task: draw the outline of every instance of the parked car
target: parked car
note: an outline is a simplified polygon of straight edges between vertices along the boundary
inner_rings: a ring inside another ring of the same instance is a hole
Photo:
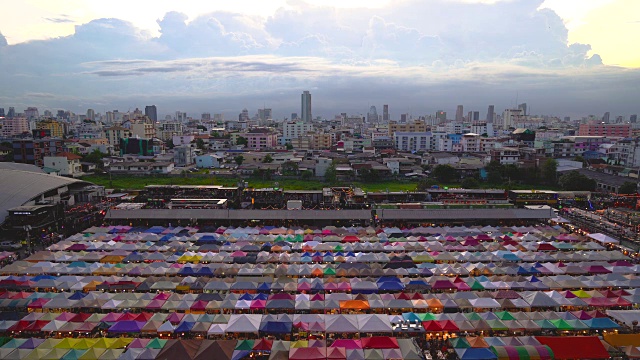
[[[3,249],[11,249],[16,250],[21,248],[23,246],[19,243],[18,243],[7,241],[2,241],[4,242],[0,242],[0,248]]]

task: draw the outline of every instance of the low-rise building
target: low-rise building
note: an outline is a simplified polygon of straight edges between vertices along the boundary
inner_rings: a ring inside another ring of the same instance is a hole
[[[62,152],[52,156],[44,156],[43,161],[44,167],[53,169],[57,170],[57,173],[63,176],[69,176],[73,177],[83,175],[82,166],[80,162],[81,156],[72,153],[66,152]]]

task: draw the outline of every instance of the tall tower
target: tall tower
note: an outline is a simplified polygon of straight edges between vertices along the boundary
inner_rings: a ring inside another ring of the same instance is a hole
[[[93,121],[95,120],[95,111],[92,109],[88,109],[86,115],[86,119]]]
[[[527,103],[522,103],[518,105],[518,109],[522,110],[524,116],[528,115],[527,108]]]
[[[157,114],[157,108],[155,105],[151,105],[149,106],[145,106],[145,115],[154,122],[157,122],[158,119]]]
[[[301,120],[304,122],[311,122],[312,116],[311,93],[310,95],[309,91],[304,91],[301,96]]]
[[[456,112],[456,116],[455,121],[458,122],[462,122],[463,120],[463,105],[458,105],[457,108]]]
[[[633,124],[637,123],[637,114],[634,114],[630,116],[630,123],[635,123]]]
[[[610,122],[610,112],[605,112],[603,117],[602,121],[607,124]]]
[[[389,105],[385,104],[384,106],[383,104],[383,120],[384,122],[388,122],[390,120],[389,117]]]
[[[375,106],[371,106],[368,114],[367,115],[367,122],[370,123],[377,123],[378,121],[378,115],[377,110]]]
[[[493,123],[494,115],[494,105],[489,105],[488,110],[486,121],[488,123]]]

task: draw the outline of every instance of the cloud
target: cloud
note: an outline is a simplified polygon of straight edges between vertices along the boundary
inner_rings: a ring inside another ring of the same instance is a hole
[[[75,20],[74,20],[69,16],[65,14],[60,14],[59,16],[55,17],[43,17],[43,19],[49,22],[58,23],[75,23]]]
[[[528,102],[537,103],[540,110],[559,111],[563,105],[570,112],[603,111],[609,106],[631,111],[632,79],[638,80],[638,72],[603,65],[599,54],[591,54],[590,44],[569,44],[566,28],[559,16],[549,9],[538,9],[543,0],[512,0],[493,3],[439,0],[428,1],[406,0],[384,9],[338,9],[295,1],[266,18],[227,12],[214,12],[191,19],[179,12],[169,12],[157,21],[161,35],[153,36],[120,19],[98,19],[75,27],[75,33],[69,36],[8,46],[0,33],[0,83],[13,85],[0,87],[0,98],[26,106],[32,101],[47,106],[105,104],[109,109],[157,98],[167,110],[192,107],[194,111],[214,111],[231,107],[241,108],[268,100],[280,116],[298,109],[300,90],[311,89],[314,95],[314,107],[328,116],[340,109],[357,112],[364,104],[380,102],[425,113],[459,102],[483,108],[485,103],[499,104],[501,99],[510,99],[516,91]],[[598,84],[597,89],[610,89],[596,94],[584,89],[584,84]]]

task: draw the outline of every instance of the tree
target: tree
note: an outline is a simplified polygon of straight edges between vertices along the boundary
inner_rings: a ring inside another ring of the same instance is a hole
[[[172,139],[168,139],[170,140],[167,140],[165,144],[168,149],[173,149],[175,146]]]
[[[562,175],[559,179],[558,183],[562,188],[563,190],[570,191],[594,191],[597,185],[596,181],[582,174],[577,171],[572,171]]]
[[[618,192],[621,194],[633,194],[637,193],[637,184],[633,182],[627,181],[625,181],[623,185],[621,185]]]
[[[262,163],[272,163],[274,160],[270,154],[267,154],[263,159]]]
[[[103,164],[102,159],[108,154],[103,153],[99,150],[95,148],[92,152],[84,156],[82,160],[86,162],[90,162],[94,164],[99,168],[103,168]]]
[[[555,185],[557,182],[557,161],[553,159],[547,159],[542,166],[541,173],[542,171],[542,179],[545,184],[550,185]]]
[[[291,150],[293,149],[293,145],[289,143],[288,143],[285,145],[287,150]]]
[[[437,185],[435,181],[433,179],[425,178],[421,178],[417,184],[416,189],[418,191],[425,191],[429,189],[435,185]]]
[[[313,176],[313,172],[310,170],[303,170],[300,174],[300,178],[303,180],[309,180]]]
[[[379,174],[377,170],[368,168],[363,168],[359,170],[358,169],[358,173],[360,178],[363,182],[368,183],[375,182],[379,180]]]
[[[205,132],[207,131],[207,128],[203,125],[197,125],[196,128]]]
[[[253,175],[255,177],[261,178],[263,180],[271,180],[274,172],[272,169],[259,168],[261,169],[258,169],[254,170]]]
[[[211,131],[211,136],[214,138],[219,138],[220,136],[218,132],[217,131],[213,131],[212,133]]]
[[[447,183],[454,182],[458,180],[458,174],[455,168],[449,165],[437,165],[434,169],[431,174],[440,182]]]
[[[240,155],[239,155],[235,157],[234,156],[234,160],[238,166],[241,166],[245,159],[244,156]]]
[[[336,167],[335,163],[332,163],[327,169],[325,173],[325,181],[330,184],[333,184],[337,182],[337,174]]]
[[[502,182],[503,165],[502,165],[497,161],[492,161],[484,168],[487,172],[487,182],[491,184],[501,184]]]
[[[236,145],[245,145],[245,147],[248,143],[248,142],[247,138],[240,136],[239,136],[236,141]]]
[[[467,189],[475,189],[479,187],[479,183],[478,180],[472,177],[466,177],[461,183],[461,187]]]
[[[294,176],[298,174],[298,164],[292,161],[287,161],[282,164],[281,169],[282,174],[286,176]]]
[[[206,146],[204,140],[200,138],[199,137],[196,141],[196,145],[198,149],[203,150],[205,150]]]

